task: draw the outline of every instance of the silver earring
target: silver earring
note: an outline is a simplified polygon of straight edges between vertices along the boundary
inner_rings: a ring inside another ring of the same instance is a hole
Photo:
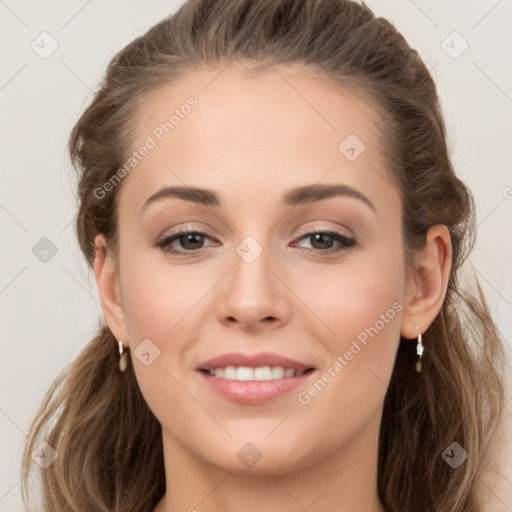
[[[422,343],[422,334],[418,332],[417,345],[417,354],[419,358],[416,364],[415,368],[418,373],[421,373],[422,369],[422,365],[421,360],[424,351],[424,347]],[[416,329],[420,329],[417,326]]]
[[[118,341],[119,345],[119,352],[120,356],[119,363],[119,369],[122,373],[126,370],[128,361],[127,360],[127,353],[124,351],[123,346],[123,342],[120,340]]]

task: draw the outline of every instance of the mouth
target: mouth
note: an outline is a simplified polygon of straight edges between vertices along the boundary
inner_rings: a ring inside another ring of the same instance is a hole
[[[237,353],[230,353],[209,360],[201,364],[197,369],[206,383],[217,393],[232,401],[247,404],[255,404],[269,401],[287,394],[305,382],[316,370],[313,365],[301,362],[275,354],[263,353],[252,355]]]
[[[254,368],[246,366],[228,366],[226,367],[218,367],[214,369],[201,369],[202,372],[211,376],[228,380],[245,382],[250,381],[258,382],[276,380],[287,378],[299,377],[310,372],[314,371],[314,368],[308,368],[305,370],[296,370],[292,368],[285,368],[282,366],[263,366]]]

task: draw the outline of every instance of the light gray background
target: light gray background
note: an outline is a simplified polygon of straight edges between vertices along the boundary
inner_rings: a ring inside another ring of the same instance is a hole
[[[68,134],[113,54],[160,19],[174,11],[181,2],[156,0],[142,2],[57,0],[30,2],[26,0],[0,0],[1,65],[0,86],[1,129],[0,166],[2,177],[0,193],[1,258],[0,275],[1,347],[0,366],[0,511],[20,510],[18,467],[26,432],[48,386],[59,370],[72,361],[93,335],[101,312],[93,274],[89,274],[76,242],[72,223],[75,212],[74,177],[65,151]],[[500,330],[510,346],[512,330],[512,245],[510,240],[512,207],[511,139],[512,129],[512,4],[510,0],[372,0],[366,3],[379,15],[390,19],[419,52],[436,78],[446,119],[456,171],[475,193],[479,226],[477,246],[471,259],[477,271]],[[39,260],[31,250],[42,237],[48,237],[59,251],[45,263]],[[32,41],[42,50],[50,48],[50,38],[39,35],[45,30],[59,43],[56,51],[44,60],[31,48]],[[512,511],[512,499],[500,493],[497,510]],[[504,471],[496,478],[512,488],[512,477]],[[457,31],[470,47],[457,58],[453,58],[465,42],[452,32]],[[511,417],[511,402],[506,411]]]

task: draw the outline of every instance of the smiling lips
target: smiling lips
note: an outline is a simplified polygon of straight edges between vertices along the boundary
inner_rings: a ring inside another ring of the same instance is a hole
[[[306,378],[314,371],[314,367],[276,354],[268,353],[261,353],[253,355],[248,355],[240,353],[229,353],[210,359],[199,366],[198,370],[211,388],[225,397],[235,402],[249,404],[265,402],[274,399],[287,393],[303,383]]]

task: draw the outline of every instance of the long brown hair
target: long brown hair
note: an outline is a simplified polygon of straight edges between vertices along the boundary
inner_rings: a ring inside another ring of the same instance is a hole
[[[94,265],[94,237],[102,232],[113,249],[117,243],[116,199],[119,186],[103,196],[96,193],[123,165],[129,153],[136,113],[148,92],[171,82],[190,69],[220,67],[235,63],[260,67],[282,64],[297,65],[369,99],[381,115],[376,127],[385,141],[387,163],[402,196],[404,242],[408,253],[423,246],[428,228],[439,223],[448,226],[453,248],[453,263],[443,308],[423,337],[426,348],[421,375],[415,372],[415,344],[401,341],[384,405],[378,457],[378,494],[388,512],[477,512],[483,509],[476,486],[504,407],[504,346],[478,285],[474,291],[460,285],[460,269],[473,245],[475,231],[473,198],[454,172],[447,148],[445,126],[435,85],[423,61],[391,23],[375,16],[366,5],[347,0],[191,0],[129,44],[112,58],[98,92],[72,130],[69,142],[70,157],[79,174],[77,229],[79,244],[91,269]],[[96,335],[74,362],[55,379],[30,429],[23,460],[23,499],[28,503],[33,450],[44,440],[59,454],[50,466],[41,470],[43,511],[152,511],[166,490],[160,426],[141,395],[131,363],[125,373],[118,372],[117,342],[103,321]],[[469,458],[457,468],[451,467],[441,455],[454,441],[467,451]]]

